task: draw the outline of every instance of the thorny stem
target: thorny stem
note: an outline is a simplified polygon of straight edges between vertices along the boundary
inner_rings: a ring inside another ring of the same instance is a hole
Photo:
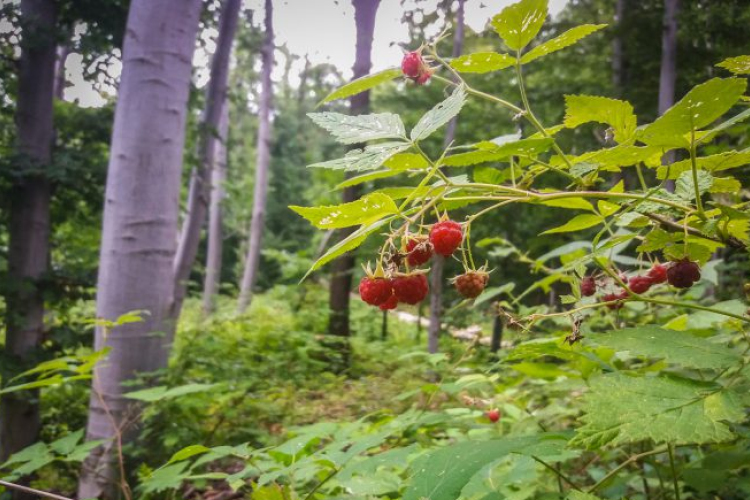
[[[704,211],[698,182],[697,163],[696,154],[697,156],[695,137],[695,129],[691,128],[691,136],[690,155],[692,176],[696,201],[697,211],[700,218],[704,220],[706,219]]]
[[[574,489],[578,491],[583,491],[580,487],[565,475],[556,468],[535,456],[531,455],[531,458],[545,467],[554,473],[555,473],[558,479],[559,489],[561,494],[563,493],[562,485],[559,481],[564,481],[570,485]]]

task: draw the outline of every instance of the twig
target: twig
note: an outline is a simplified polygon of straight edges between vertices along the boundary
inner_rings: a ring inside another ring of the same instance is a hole
[[[642,458],[666,452],[669,449],[660,449],[633,455],[606,475],[587,491],[592,494],[602,486],[610,479],[614,476],[621,470],[630,464],[636,462]]]
[[[33,494],[41,497],[48,498],[55,500],[72,500],[71,498],[51,493],[20,485],[0,480],[0,485],[4,486],[8,488],[13,489],[27,493]]]

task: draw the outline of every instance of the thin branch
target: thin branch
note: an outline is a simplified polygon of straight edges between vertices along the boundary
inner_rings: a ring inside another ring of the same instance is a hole
[[[50,499],[57,500],[72,500],[71,498],[51,493],[20,485],[0,480],[0,485],[4,486],[8,488]]]

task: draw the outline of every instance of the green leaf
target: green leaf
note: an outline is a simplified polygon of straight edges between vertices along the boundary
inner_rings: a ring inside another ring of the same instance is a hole
[[[740,192],[742,188],[742,184],[739,180],[733,177],[714,177],[711,186],[709,190],[712,193],[736,193]]]
[[[335,229],[370,223],[389,215],[398,213],[398,208],[390,197],[381,193],[377,193],[364,196],[358,200],[334,206],[320,207],[308,207],[290,206],[289,208],[306,219],[319,229]]]
[[[507,7],[499,14],[493,17],[491,23],[494,29],[510,49],[520,51],[536,36],[546,19],[548,10],[547,0],[522,0]]]
[[[316,124],[330,133],[342,144],[356,144],[379,139],[405,139],[405,130],[402,120],[398,115],[390,113],[373,114],[354,116],[331,112],[323,112],[319,113],[308,113],[308,117]]]
[[[750,118],[750,109],[748,109],[724,121],[707,131],[697,134],[696,141],[697,144],[713,140],[718,134],[729,128]]]
[[[654,325],[644,325],[639,327],[616,330],[612,330],[606,333],[597,334],[591,337],[597,344],[609,347],[617,351],[626,351],[635,356],[642,356],[658,359],[663,359],[669,363],[691,368],[704,369],[723,369],[739,364],[742,360],[739,354],[729,348],[705,338],[698,337],[687,331],[677,331],[665,329]]]
[[[592,204],[587,200],[583,198],[563,198],[559,199],[555,199],[542,201],[538,203],[545,206],[561,208],[583,210],[590,211],[594,211]]]
[[[580,40],[597,31],[606,27],[606,24],[593,25],[591,24],[585,24],[573,28],[556,37],[541,44],[535,47],[527,53],[521,59],[521,63],[525,64],[551,53],[561,50],[576,43]]]
[[[398,171],[411,170],[421,170],[429,167],[427,160],[422,155],[415,153],[400,153],[393,156],[384,162],[384,166],[389,169]]]
[[[591,378],[589,391],[584,397],[584,423],[571,443],[592,449],[609,444],[613,446],[652,439],[655,443],[698,444],[728,441],[734,438],[734,434],[725,422],[740,422],[745,418],[744,410],[739,397],[715,384],[677,377],[632,377],[616,373]]]
[[[365,76],[344,85],[325,97],[321,103],[325,103],[344,98],[349,97],[370,89],[401,76],[402,72],[400,68],[392,68],[377,73]]]
[[[370,234],[374,232],[384,225],[391,221],[395,217],[388,217],[368,225],[364,225],[329,249],[326,253],[317,260],[300,281],[304,281],[311,273],[337,257],[360,246]]]
[[[687,135],[693,130],[697,130],[712,123],[735,105],[745,91],[747,83],[743,78],[714,78],[695,87],[684,97],[650,125],[646,126],[641,132],[639,139],[647,145],[673,147],[689,147],[690,141]]]
[[[621,167],[633,165],[643,162],[649,166],[655,166],[659,164],[663,151],[661,147],[642,147],[630,145],[619,145],[614,147],[586,153],[569,159],[574,165],[574,167],[580,164],[589,165],[593,164],[599,169],[611,171],[619,171]],[[562,159],[557,156],[552,158],[551,163],[557,166],[563,166]]]
[[[498,185],[505,181],[508,176],[506,171],[499,170],[493,167],[487,166],[479,166],[473,169],[473,179],[475,183],[490,184]]]
[[[190,445],[174,453],[165,466],[173,463],[180,462],[197,455],[205,453],[211,451],[211,449],[205,446],[201,445]]]
[[[541,434],[523,437],[464,442],[441,448],[423,455],[413,462],[411,469],[414,473],[403,496],[403,500],[454,500],[460,497],[461,490],[483,467],[512,453],[517,453],[529,456],[536,456],[541,459],[551,456],[556,457],[562,454],[567,441],[563,436],[552,434]]]
[[[463,85],[459,85],[449,97],[434,107],[423,116],[411,131],[411,139],[414,141],[420,141],[425,139],[441,127],[446,124],[454,117],[458,114],[466,101],[466,92]]]
[[[165,386],[158,386],[147,389],[125,393],[123,396],[129,399],[133,399],[148,402],[154,402],[179,397],[185,395],[209,391],[221,385],[222,384],[205,384],[196,383],[192,384],[188,384],[172,388]]]
[[[578,231],[592,227],[602,223],[604,219],[598,215],[594,214],[580,214],[561,226],[542,232],[541,235],[548,234],[571,232]]]
[[[515,58],[507,54],[503,54],[494,52],[483,52],[464,55],[454,59],[450,63],[451,67],[461,73],[486,73],[500,70],[514,65],[516,60]]]
[[[573,128],[585,123],[592,122],[604,123],[613,128],[615,141],[621,144],[630,140],[634,135],[637,125],[637,120],[631,104],[625,101],[597,96],[579,95],[565,95],[566,111],[564,122],[566,127]]]
[[[513,156],[521,155],[526,156],[533,156],[548,150],[552,145],[554,140],[550,138],[534,139],[529,138],[513,142],[506,143],[499,145],[492,143],[487,144],[481,143],[475,145],[476,151],[452,155],[445,158],[442,163],[443,166],[457,167],[461,167],[490,162],[495,162],[505,160]]]
[[[645,237],[642,243],[635,249],[639,252],[653,252],[661,250],[677,242],[682,240],[682,234],[674,233],[670,233],[660,228],[653,228]]]
[[[358,171],[364,171],[377,169],[392,156],[408,149],[412,145],[402,142],[389,142],[366,146],[364,150],[356,149],[349,152],[342,158],[308,165],[308,168],[325,168],[337,170]]]
[[[566,496],[566,500],[601,500],[600,498],[591,494],[580,491],[571,490]]]
[[[696,158],[696,162],[697,168],[705,170],[709,172],[717,172],[744,166],[750,163],[750,152],[743,152],[729,151],[708,156]],[[667,166],[662,166],[657,169],[657,177],[660,179],[677,179],[683,172],[692,170],[691,159],[678,161]]]
[[[692,171],[684,171],[678,177],[675,184],[675,195],[685,200],[695,200],[695,187],[693,179]],[[698,181],[698,190],[700,194],[707,192],[713,184],[713,177],[706,171],[700,168],[696,173]]]
[[[144,493],[148,493],[157,492],[170,489],[177,489],[190,474],[186,469],[189,462],[180,462],[155,470],[141,483],[140,487]]]
[[[750,74],[750,55],[744,55],[726,59],[720,63],[719,62],[716,66],[724,68],[730,71],[731,73],[739,75],[745,75]]]
[[[348,178],[335,186],[337,190],[375,180],[397,176],[403,172],[392,170],[380,170],[372,172]]]
[[[83,436],[84,430],[80,428],[80,430],[73,432],[62,438],[50,443],[49,448],[56,453],[60,455],[69,455],[76,447]]]

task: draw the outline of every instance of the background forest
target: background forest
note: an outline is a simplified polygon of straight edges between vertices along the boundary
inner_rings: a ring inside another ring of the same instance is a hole
[[[750,128],[746,79],[750,71],[750,3],[744,0],[536,0],[485,2],[486,22],[478,32],[465,19],[475,0],[390,0],[402,17],[392,33],[377,20],[387,0],[262,0],[0,0],[0,404],[0,498],[275,500],[367,499],[444,500],[740,499],[750,497],[750,375],[748,355]],[[463,224],[454,258],[431,257],[428,295],[391,307],[368,307],[360,283],[369,279],[398,278],[411,249],[382,250],[410,222],[426,234],[445,215]],[[352,69],[278,42],[294,22],[346,49],[354,62]],[[352,166],[367,141],[404,137],[411,129],[410,144],[366,168]],[[341,10],[350,37],[314,28],[313,5]],[[685,287],[651,277],[660,265],[701,270]],[[472,297],[454,280],[484,265],[492,272]],[[409,75],[402,55],[416,50],[427,81]],[[372,39],[404,49],[385,68]],[[653,132],[687,105],[690,126]],[[384,196],[396,211],[372,215],[372,196]],[[527,195],[509,208],[493,189]],[[642,293],[635,286],[644,275],[650,280]],[[447,186],[438,198],[424,189]]]

